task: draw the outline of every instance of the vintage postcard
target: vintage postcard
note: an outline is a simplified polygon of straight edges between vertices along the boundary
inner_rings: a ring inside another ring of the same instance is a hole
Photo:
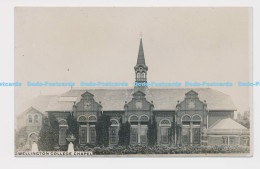
[[[260,85],[252,82],[252,13],[251,8],[245,7],[16,7],[14,11],[15,51],[15,83],[2,85],[15,85],[15,152],[15,156],[87,157],[92,156],[120,156],[124,157],[135,156],[145,157],[164,156],[253,156],[252,125],[252,91],[251,87]]]

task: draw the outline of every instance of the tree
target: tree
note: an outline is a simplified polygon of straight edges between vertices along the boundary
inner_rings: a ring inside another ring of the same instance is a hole
[[[171,127],[169,129],[169,140],[171,145],[176,144],[175,141],[175,137],[176,133],[175,132],[176,130],[175,117],[173,114],[173,122],[171,122]]]
[[[125,146],[129,145],[130,143],[130,124],[129,122],[123,123],[122,124],[122,119],[120,119],[120,129],[118,135],[119,133],[119,140],[118,145]]]
[[[168,131],[169,135],[169,139],[170,145],[173,145],[174,143],[175,129],[175,123],[173,122],[171,122],[171,126]]]
[[[55,135],[54,131],[51,126],[48,118],[46,117],[45,116],[43,123],[43,125],[40,131],[38,143],[39,150],[44,151],[52,151],[54,150],[55,142]]]
[[[78,142],[79,134],[79,125],[76,119],[77,118],[74,118],[71,114],[67,117],[66,121],[67,119],[68,129],[68,134],[73,134],[76,138],[76,140],[74,142],[75,145],[77,145],[79,141]]]
[[[51,128],[52,127],[54,134],[53,136],[54,138],[55,145],[59,145],[59,123],[55,116],[53,114],[49,114],[48,116],[50,124]]]
[[[106,147],[109,145],[109,128],[111,124],[110,117],[110,116],[105,115],[101,115],[97,122],[95,127],[96,131],[96,144],[98,145],[102,145]]]
[[[154,116],[149,122],[148,127],[147,135],[148,139],[148,144],[149,146],[153,146],[156,145],[157,141],[157,124]]]
[[[250,129],[250,112],[249,111],[245,111],[243,115],[242,116],[239,112],[238,117],[236,121],[247,128],[248,129]]]
[[[26,131],[26,127],[24,127],[20,129],[16,132],[15,133],[15,145],[16,149],[22,149],[25,145],[26,144],[28,135]]]

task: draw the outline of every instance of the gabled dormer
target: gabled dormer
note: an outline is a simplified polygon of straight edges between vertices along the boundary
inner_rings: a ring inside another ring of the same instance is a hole
[[[84,115],[88,114],[88,115],[92,114],[98,116],[99,116],[102,108],[101,103],[100,101],[99,103],[94,100],[94,95],[86,91],[81,96],[81,100],[74,106],[76,110],[74,110],[78,117],[80,115]]]

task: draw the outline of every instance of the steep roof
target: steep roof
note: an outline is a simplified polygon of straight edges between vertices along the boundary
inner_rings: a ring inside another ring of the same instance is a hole
[[[137,65],[145,65],[144,51],[143,50],[142,37],[140,40],[139,50],[138,54]]]
[[[56,98],[54,97],[48,106],[47,111],[71,111],[73,104],[79,102],[83,93],[87,91],[94,95],[94,99],[98,102],[101,101],[102,109],[104,111],[123,111],[124,107],[125,101],[130,102],[133,96],[134,90],[129,88],[130,89],[87,89],[89,90],[83,89],[72,89]],[[168,89],[150,88],[146,93],[146,99],[149,101],[153,101],[154,106],[154,110],[174,110],[178,100],[183,101],[186,93],[191,90],[187,88],[181,88],[175,89],[172,88]],[[199,99],[203,101],[206,100],[208,109],[211,110],[237,110],[233,103],[231,97],[216,90],[207,88],[197,88],[193,90],[198,93]],[[68,98],[73,98],[77,101],[69,101],[70,99]],[[64,97],[68,99],[60,99],[60,97]],[[60,101],[62,100],[68,100],[68,101]]]

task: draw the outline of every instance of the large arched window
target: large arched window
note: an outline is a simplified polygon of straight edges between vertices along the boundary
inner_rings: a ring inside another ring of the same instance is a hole
[[[160,128],[161,138],[161,143],[164,144],[168,144],[169,142],[169,130],[171,126],[171,123],[169,119],[162,119],[159,124]]]
[[[59,144],[62,145],[66,145],[67,127],[68,127],[67,122],[65,119],[61,119],[60,121],[59,119]]]
[[[137,115],[132,115],[129,117],[129,121],[131,125],[130,136],[130,143],[133,144],[141,144],[146,145],[148,141],[147,140],[147,132],[148,128],[149,116],[145,115],[141,115],[139,118]]]
[[[118,142],[118,135],[119,127],[119,123],[117,119],[111,119],[110,122],[111,120],[111,124],[109,132],[110,140],[110,144],[112,145],[116,145]]]
[[[82,115],[78,117],[78,122],[80,123],[79,132],[79,141],[81,145],[84,145],[88,143],[94,144],[96,141],[96,131],[95,126],[97,121],[97,117],[95,115],[91,115],[87,117],[84,115]]]
[[[202,119],[200,115],[196,114],[192,116],[186,114],[181,118],[182,120],[182,143],[186,145],[199,145],[200,143],[201,138],[200,137],[201,127],[201,123]]]
[[[140,140],[141,144],[146,144],[148,142],[147,138],[148,124],[149,120],[149,116],[145,115],[141,115],[139,119],[139,122],[141,126],[140,127]]]
[[[138,144],[138,128],[139,122],[138,118],[139,120],[138,116],[134,115],[132,115],[129,117],[129,121],[131,125],[130,132],[130,144]]]
[[[78,122],[80,123],[79,132],[79,143],[82,144],[86,144],[87,142],[87,124],[86,126],[88,119],[87,121],[87,117],[83,115],[80,115],[78,118]]]

